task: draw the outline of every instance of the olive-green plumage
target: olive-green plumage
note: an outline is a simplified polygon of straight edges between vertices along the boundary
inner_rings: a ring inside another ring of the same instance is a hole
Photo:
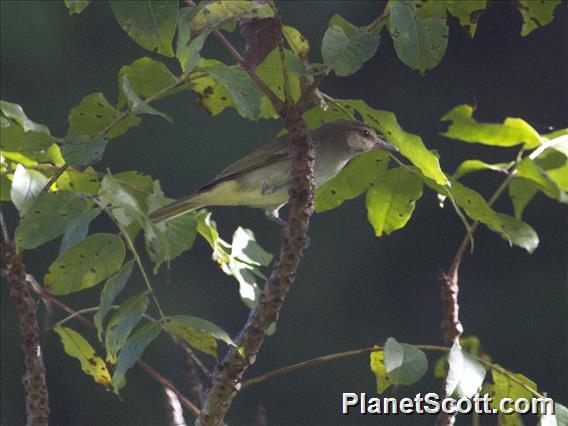
[[[156,222],[166,221],[196,209],[207,206],[246,206],[262,208],[269,219],[282,223],[278,216],[278,210],[287,203],[291,169],[288,153],[290,138],[284,135],[273,143],[262,146],[226,168],[211,181],[192,194],[174,202],[151,213],[150,218]],[[336,176],[346,165],[352,159],[375,148],[397,151],[395,147],[382,140],[374,129],[358,121],[350,120],[343,120],[326,124],[310,132],[316,153],[314,170],[316,188]]]

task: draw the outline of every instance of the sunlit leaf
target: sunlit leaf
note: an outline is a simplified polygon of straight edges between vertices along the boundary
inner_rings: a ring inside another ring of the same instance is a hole
[[[507,163],[490,164],[479,160],[464,160],[458,167],[454,173],[453,176],[454,179],[459,179],[464,176],[471,173],[486,170],[490,170],[500,172],[506,171],[510,165]]]
[[[106,361],[112,364],[116,364],[117,359],[117,355],[124,346],[129,335],[136,325],[140,322],[148,307],[148,296],[147,292],[142,292],[121,303],[118,310],[113,313],[106,327],[105,336],[105,347],[107,352]]]
[[[326,211],[337,207],[344,203],[345,201],[356,197],[366,190],[385,173],[389,160],[388,153],[378,150],[374,150],[349,162],[347,165],[336,177],[325,183],[316,189],[315,208],[318,213]]]
[[[192,22],[192,32],[195,34],[202,32],[203,30],[210,29],[217,27],[228,20],[248,21],[254,19],[268,18],[274,16],[274,11],[268,3],[257,1],[232,0],[226,1],[217,0],[199,4],[199,9]]]
[[[204,319],[186,315],[178,315],[166,318],[165,325],[169,332],[185,342],[192,347],[217,358],[217,340],[222,341],[229,345],[234,346],[233,342],[226,332],[214,324]]]
[[[93,136],[105,136],[111,139],[119,136],[123,134],[131,127],[136,126],[140,123],[140,119],[134,115],[118,121],[120,112],[110,105],[102,93],[94,93],[85,97],[77,106],[73,107],[68,118],[69,126],[68,135],[83,134]],[[109,128],[112,123],[114,125]]]
[[[151,323],[145,324],[136,330],[126,342],[124,346],[118,355],[118,360],[113,373],[112,383],[115,389],[118,390],[126,384],[125,374],[136,362],[142,355],[147,346],[161,333],[161,323],[156,321]]]
[[[127,75],[123,76],[122,90],[126,97],[133,110],[137,114],[145,114],[156,115],[161,117],[165,119],[171,123],[173,120],[166,114],[159,111],[152,107],[146,102],[141,99],[130,86],[129,80]]]
[[[566,195],[548,175],[539,164],[527,156],[517,165],[517,177],[526,179],[531,181],[536,185],[538,189],[549,197],[557,200],[566,203],[568,199]]]
[[[492,369],[492,373],[493,383],[490,388],[490,393],[491,399],[490,404],[492,409],[499,410],[500,402],[503,398],[510,398],[514,401],[521,398],[525,398],[530,401],[533,396],[531,392],[514,381],[506,375],[496,369]],[[510,425],[520,424],[514,420],[519,416],[515,413],[506,415],[499,411],[499,424]],[[521,374],[508,372],[516,379],[531,389],[537,390],[536,384]]]
[[[125,32],[137,43],[144,48],[153,52],[161,54],[169,57],[173,57],[172,42],[174,34],[176,30],[178,14],[178,0],[157,0],[135,1],[109,0],[115,17]]]
[[[84,337],[75,331],[66,327],[57,326],[53,329],[59,336],[63,345],[66,354],[80,361],[83,372],[93,377],[94,380],[106,388],[111,388],[111,379],[110,374],[104,360],[98,356],[93,348]]]
[[[234,233],[231,248],[231,256],[235,257],[243,261],[252,265],[263,266],[268,266],[271,262],[273,258],[272,254],[263,249],[256,241],[254,234],[251,230],[240,227],[238,227]]]
[[[367,190],[366,203],[368,215],[368,219],[374,229],[376,236],[388,235],[392,232],[405,226],[414,211],[416,201],[422,196],[422,189],[423,185],[422,181],[419,177],[403,168],[396,168],[389,170],[382,174],[373,182],[371,187]]]
[[[370,367],[376,378],[377,393],[381,394],[392,385],[392,381],[389,378],[386,368],[384,360],[384,351],[375,351],[370,353]]]
[[[395,50],[400,60],[409,67],[422,73],[437,66],[443,57],[447,48],[448,32],[448,26],[446,20],[446,12],[442,7],[437,14],[421,17],[417,11],[414,2],[393,2],[390,14],[390,23],[389,27]]]
[[[406,385],[411,385],[421,379],[427,370],[428,362],[425,354],[419,349],[412,345],[397,342],[394,338],[389,337],[386,342],[384,350],[384,361],[388,376],[393,384]]]
[[[102,159],[108,141],[104,139],[91,139],[87,138],[84,140],[70,138],[65,141],[61,148],[61,152],[66,163],[71,166],[78,166],[89,165]]]
[[[471,105],[463,104],[454,108],[441,118],[442,121],[452,121],[446,133],[441,133],[446,137],[463,141],[503,147],[509,147],[525,143],[523,144],[528,149],[538,147],[543,141],[537,131],[525,121],[519,118],[506,118],[502,124],[492,123],[479,123],[473,117],[474,108]]]
[[[527,252],[532,254],[539,244],[539,238],[537,233],[530,225],[515,217],[504,214],[498,213],[498,215],[502,223],[507,236],[513,244],[526,250]]]
[[[536,162],[543,171],[545,172],[547,177],[557,185],[559,189],[565,192],[568,191],[568,161],[567,154],[565,154],[560,150],[552,149],[548,149],[536,159]]]
[[[540,27],[547,25],[553,20],[556,7],[561,4],[561,0],[547,0],[543,1],[525,0],[519,0],[516,4],[523,18],[523,26],[520,35],[525,36]]]
[[[378,47],[380,40],[380,35],[368,32],[364,29],[358,29],[350,34],[346,34],[345,30],[341,27],[336,25],[331,25],[326,31],[323,38],[321,50],[324,63],[333,69],[338,76],[346,76],[354,73],[360,69],[375,53]]]
[[[98,332],[98,337],[102,342],[103,324],[103,320],[110,310],[113,303],[117,295],[122,291],[131,275],[134,261],[129,261],[123,265],[121,269],[107,280],[100,294],[100,302],[99,307],[93,318]]]
[[[487,6],[487,0],[470,0],[466,1],[460,0],[451,0],[447,2],[447,9],[449,13],[458,18],[461,25],[468,33],[472,37],[475,35],[478,19],[481,13]]]
[[[75,14],[79,14],[90,4],[89,0],[64,0],[64,2],[69,11],[70,16],[71,15]]]
[[[134,196],[122,185],[117,180],[114,176],[109,174],[103,178],[99,192],[99,197],[100,201],[111,209],[112,214],[118,222],[124,226],[127,226],[136,221],[143,215],[138,202]]]
[[[446,380],[445,391],[446,395],[451,396],[455,394],[459,397],[471,398],[476,393],[477,393],[483,382],[486,372],[484,366],[467,353],[462,350],[459,345],[454,343],[447,357],[447,362],[449,367]]]
[[[90,195],[97,195],[100,185],[97,173],[92,167],[88,167],[82,171],[73,169],[69,169],[63,173],[56,183],[59,190],[65,190]]]
[[[198,105],[207,111],[213,117],[221,113],[225,108],[233,106],[233,101],[231,96],[226,88],[211,77],[211,76],[207,75],[202,77],[194,79],[190,83],[193,90],[198,97]],[[218,61],[212,60],[198,59],[198,67],[201,69],[206,69],[217,64],[222,64]]]
[[[509,186],[509,194],[514,210],[514,214],[517,219],[520,219],[524,210],[527,205],[538,191],[538,189],[534,183],[529,180],[523,179],[513,179]]]
[[[36,199],[21,220],[15,232],[16,243],[19,248],[28,249],[33,249],[63,234],[72,223],[76,219],[83,213],[87,211],[88,207],[86,201],[76,194],[65,191],[59,191],[48,193]]]
[[[15,171],[12,178],[12,182],[10,190],[10,199],[21,215],[25,215],[32,204],[38,195],[48,182],[48,178],[38,171],[27,169],[21,164],[17,164]]]
[[[30,131],[38,133],[50,134],[49,129],[44,125],[36,123],[29,119],[25,113],[20,105],[2,100],[0,100],[0,109],[3,115],[8,118],[13,120],[17,123],[23,128],[26,133]]]
[[[129,65],[122,66],[118,75],[118,86],[121,87],[125,76],[127,76],[129,85],[133,92],[139,96],[146,97],[153,95],[170,86],[176,83],[176,78],[163,63],[154,60],[148,57],[143,57],[135,61]],[[127,98],[122,90],[119,90],[118,106],[121,108],[127,104]]]
[[[296,29],[287,25],[283,25],[282,30],[284,36],[290,48],[294,54],[303,59],[307,59],[309,54],[310,46],[309,48],[309,43],[305,37]]]
[[[209,35],[210,31],[204,31],[194,38],[191,37],[191,23],[198,9],[194,7],[180,8],[180,16],[178,26],[178,33],[176,41],[176,56],[183,70],[185,75],[189,74],[197,64],[200,57],[200,52],[206,40]]]
[[[55,295],[64,295],[92,287],[113,274],[121,267],[125,256],[125,247],[121,238],[113,234],[93,234],[67,250],[53,262],[44,278],[44,285],[49,292]]]

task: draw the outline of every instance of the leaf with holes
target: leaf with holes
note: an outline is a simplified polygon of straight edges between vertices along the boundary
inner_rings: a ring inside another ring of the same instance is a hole
[[[394,338],[389,337],[386,342],[384,349],[384,361],[388,376],[393,384],[406,385],[410,385],[415,383],[421,379],[427,370],[428,362],[424,352],[412,345],[397,342]]]
[[[388,170],[374,181],[372,186],[367,190],[366,203],[368,215],[368,219],[374,229],[376,236],[388,235],[392,232],[405,226],[414,211],[416,201],[422,196],[422,189],[423,185],[422,181],[419,177],[403,168],[397,168]]]
[[[77,138],[79,139],[70,138],[61,146],[61,152],[66,163],[71,166],[83,166],[92,164],[102,159],[108,141],[101,138],[82,140],[86,138]]]
[[[226,1],[218,0],[204,3],[200,3],[199,8],[192,22],[192,33],[195,35],[205,30],[213,29],[225,22],[231,20],[235,20],[245,22],[255,19],[260,19],[274,16],[274,11],[270,5],[262,1],[252,1],[234,0]]]
[[[282,26],[280,17],[270,17],[268,18],[253,20],[241,24],[241,32],[248,45],[243,57],[244,61],[244,68],[250,70],[254,70],[256,66],[263,62],[270,53],[275,50],[282,40]]]
[[[141,320],[148,307],[148,296],[147,292],[142,292],[121,303],[118,310],[113,313],[106,327],[105,338],[105,347],[107,352],[106,361],[112,364],[116,364],[119,351],[123,348],[126,341],[131,332]]]
[[[308,57],[310,49],[308,40],[295,28],[283,24],[282,29],[283,35],[287,42],[292,52],[300,58],[306,60]]]
[[[384,360],[384,351],[375,351],[370,353],[370,367],[375,376],[376,380],[377,393],[381,394],[392,385],[392,381],[389,378],[386,368]]]
[[[411,68],[417,70],[422,74],[427,70],[434,68],[439,64],[445,53],[447,47],[448,33],[448,26],[446,20],[446,11],[441,9],[438,14],[422,17],[416,10],[414,2],[393,2],[389,19],[389,29],[397,55],[402,62]]]
[[[222,341],[231,346],[235,346],[233,342],[226,332],[214,324],[206,320],[196,317],[185,315],[179,315],[166,318],[165,327],[174,335],[188,344],[192,347],[217,358],[217,340]]]
[[[99,215],[101,210],[98,208],[93,208],[83,212],[72,221],[67,227],[64,233],[60,244],[59,255],[63,254],[68,249],[84,239],[88,233],[90,222]]]
[[[536,130],[526,122],[519,118],[506,118],[502,124],[492,123],[479,123],[473,117],[474,108],[470,105],[464,104],[454,108],[441,118],[442,121],[450,121],[452,122],[445,133],[441,133],[446,137],[466,142],[477,143],[488,145],[504,147],[509,147],[522,144],[528,149],[537,147],[544,141]]]
[[[55,326],[54,330],[59,336],[63,345],[66,354],[80,361],[83,372],[93,377],[95,381],[108,389],[112,387],[110,374],[104,360],[98,356],[93,348],[84,337],[72,329],[59,326]]]
[[[31,158],[33,153],[38,154],[45,153],[47,149],[58,141],[57,139],[47,133],[31,131],[24,131],[26,129],[8,119],[8,126],[0,128],[0,149],[3,151],[18,152]],[[40,159],[40,157],[33,157],[34,158]]]
[[[65,232],[75,219],[88,210],[87,202],[78,195],[71,192],[63,191],[48,193],[36,199],[30,207],[26,214],[21,220],[15,232],[15,238],[17,246],[24,249],[33,249],[57,237]]]
[[[119,121],[117,121],[120,113],[113,107],[108,102],[101,92],[88,95],[76,106],[71,109],[68,119],[69,126],[68,135],[84,134],[91,136],[104,136],[112,139],[122,135],[131,127],[137,126],[141,120],[137,117],[133,115]],[[109,126],[116,121],[116,125],[109,129]]]
[[[561,4],[561,0],[548,0],[544,1],[524,0],[519,0],[516,5],[523,18],[523,26],[521,32],[521,36],[526,36],[536,29],[548,24],[553,20],[555,9]]]
[[[100,184],[97,172],[90,166],[81,171],[72,169],[69,169],[62,174],[56,183],[58,189],[61,190],[70,191],[82,194],[91,195],[97,195],[100,185]]]
[[[110,2],[113,14],[123,29],[134,41],[147,50],[170,57],[174,56],[172,48],[172,41],[176,30],[178,15],[178,0],[158,0],[132,1],[112,0]]]
[[[138,96],[148,97],[176,83],[176,78],[163,63],[159,62],[147,57],[143,57],[135,61],[129,65],[122,66],[118,75],[118,86],[121,87],[125,76],[127,76],[130,87]],[[119,90],[118,107],[121,108],[127,104],[127,98],[122,90]]]
[[[48,182],[48,178],[38,171],[26,169],[22,164],[17,164],[15,171],[12,178],[12,182],[10,192],[10,199],[19,212],[21,216],[25,215],[32,204],[38,195]]]
[[[459,344],[454,344],[448,354],[447,361],[449,367],[446,380],[445,391],[447,396],[455,395],[459,397],[471,398],[480,389],[486,374],[485,367],[460,348]]]
[[[99,340],[102,340],[103,326],[103,321],[105,317],[110,310],[113,303],[116,297],[123,289],[131,275],[134,261],[129,261],[123,265],[121,269],[107,280],[100,294],[100,302],[99,307],[94,317],[94,322],[98,332],[98,336]]]
[[[65,295],[92,287],[119,270],[124,260],[125,254],[125,247],[121,238],[113,234],[101,234],[92,235],[67,250],[53,262],[44,278],[44,283],[46,290],[55,295]]]
[[[346,34],[343,28],[336,25],[331,25],[326,31],[322,40],[322,57],[325,64],[333,69],[338,76],[347,76],[352,74],[359,70],[375,53],[378,47],[380,40],[380,35],[368,32],[363,29],[358,30],[351,35]]]
[[[151,323],[145,324],[135,331],[132,335],[126,342],[124,346],[118,355],[118,359],[113,373],[112,382],[115,389],[118,390],[126,384],[125,374],[136,362],[142,355],[147,346],[161,333],[161,323],[156,321]]]
[[[370,187],[383,176],[386,171],[389,162],[389,158],[386,152],[377,150],[373,150],[349,162],[345,168],[335,177],[322,185],[316,189],[315,206],[315,210],[319,213],[333,209],[341,205],[346,201],[358,196]]]
[[[227,89],[221,84],[216,81],[209,75],[205,75],[205,76],[193,79],[190,83],[192,89],[198,98],[197,104],[207,111],[213,117],[219,114],[227,108],[233,106],[234,106],[232,98]],[[221,64],[221,62],[214,60],[199,59],[197,67],[204,70],[216,64]]]

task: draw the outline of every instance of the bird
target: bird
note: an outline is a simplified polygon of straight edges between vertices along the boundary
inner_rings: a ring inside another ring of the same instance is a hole
[[[289,135],[284,135],[273,142],[262,146],[224,169],[211,181],[189,195],[151,212],[148,217],[155,223],[168,221],[191,211],[210,206],[246,206],[263,209],[267,218],[282,225],[287,223],[279,217],[279,211],[288,201],[288,191],[291,179],[291,164],[288,153],[288,148],[291,142]],[[351,160],[373,149],[381,149],[392,152],[398,152],[397,148],[384,140],[384,136],[371,127],[357,120],[338,120],[324,125],[310,132],[315,151],[314,175],[316,188],[338,175]]]

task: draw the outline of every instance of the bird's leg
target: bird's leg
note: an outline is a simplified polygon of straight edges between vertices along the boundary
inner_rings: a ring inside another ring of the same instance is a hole
[[[278,205],[278,206],[265,209],[265,215],[268,220],[275,222],[282,226],[286,226],[287,222],[280,218],[278,213],[280,208],[284,205]]]

